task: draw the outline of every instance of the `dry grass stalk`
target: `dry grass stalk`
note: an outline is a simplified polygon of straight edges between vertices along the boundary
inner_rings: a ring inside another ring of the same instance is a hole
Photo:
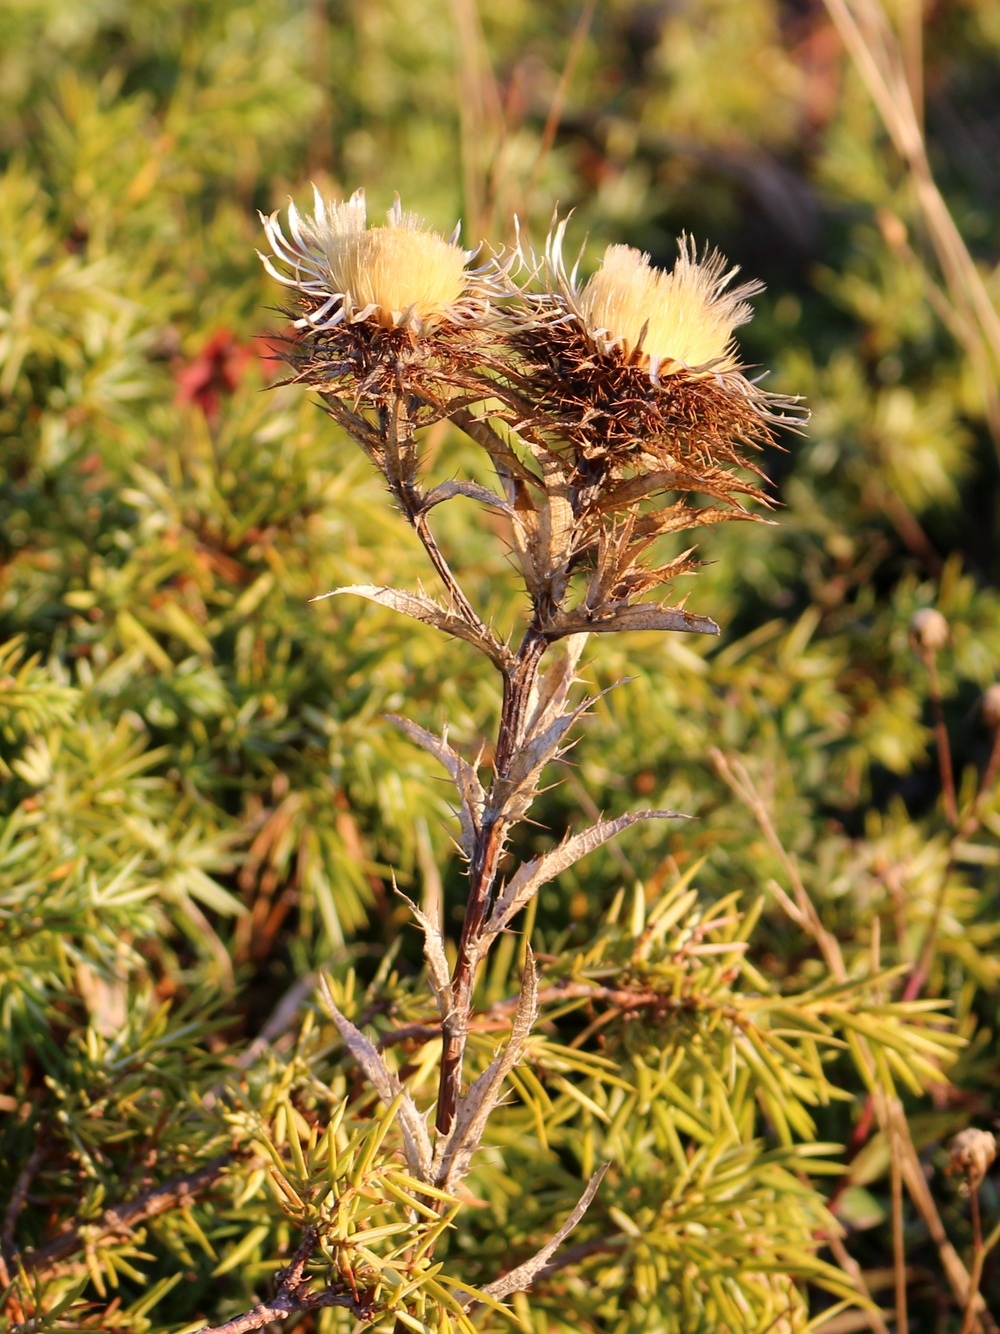
[[[960,1309],[971,1312],[968,1334],[991,1334],[996,1327],[965,1266],[948,1237],[925,1176],[904,1111],[898,1099],[888,1097],[875,1083],[876,1065],[867,1041],[859,1036],[858,1049],[866,1067],[876,1119],[892,1149],[894,1178],[897,1170],[936,1247],[948,1281]],[[793,898],[774,881],[770,886],[793,921],[814,938],[833,977],[844,983],[848,976],[839,942],[825,927],[803,883],[794,857],[785,849],[777,833],[768,808],[742,761],[716,749],[710,754],[719,775],[753,815],[767,841],[784,866],[793,890]],[[899,1258],[898,1232],[894,1236],[897,1313],[899,1318],[900,1290],[905,1283],[905,1257]],[[894,1215],[899,1217],[895,1204],[899,1193],[894,1193]]]
[[[920,212],[944,279],[951,316],[945,320],[967,353],[982,392],[985,411],[996,449],[1000,454],[1000,316],[932,174],[923,129],[919,60],[922,17],[916,0],[909,0],[903,11],[903,39],[898,38],[880,0],[825,0],[826,7],[871,97],[897,152],[905,163]],[[900,243],[905,246],[905,231]]]

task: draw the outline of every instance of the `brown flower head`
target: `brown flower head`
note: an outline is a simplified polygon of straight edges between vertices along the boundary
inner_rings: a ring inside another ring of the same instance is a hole
[[[321,389],[349,388],[361,397],[379,398],[387,383],[407,383],[420,371],[433,381],[433,364],[450,336],[462,331],[466,338],[486,319],[496,288],[492,265],[477,270],[467,267],[476,252],[464,250],[458,242],[458,228],[449,239],[424,227],[417,215],[403,211],[397,197],[384,225],[368,225],[364,190],[358,190],[345,202],[325,202],[314,186],[314,213],[303,216],[291,202],[287,211],[287,237],[276,214],[260,215],[273,255],[258,253],[269,274],[295,294],[297,310],[284,356],[298,371],[297,379]]]
[[[990,729],[1000,729],[1000,683],[993,683],[984,693],[981,700],[981,709],[983,720]]]
[[[678,491],[699,492],[724,501],[757,490],[737,469],[756,471],[751,450],[773,440],[773,429],[794,402],[766,393],[744,375],[733,339],[734,330],[752,317],[747,298],[762,289],[755,281],[730,289],[736,273],[716,251],[699,256],[690,237],[679,238],[679,256],[672,271],[656,269],[646,254],[621,244],[609,247],[598,270],[581,285],[577,265],[568,271],[563,255],[567,219],[552,228],[542,258],[529,261],[545,278],[545,291],[525,296],[514,340],[525,362],[538,423],[550,422],[552,439],[561,438],[573,448],[581,476],[591,479],[595,495],[608,483],[656,471],[672,474]]]
[[[913,615],[909,628],[911,642],[920,653],[935,653],[943,649],[947,644],[950,632],[947,620],[940,612],[933,608],[922,608]]]

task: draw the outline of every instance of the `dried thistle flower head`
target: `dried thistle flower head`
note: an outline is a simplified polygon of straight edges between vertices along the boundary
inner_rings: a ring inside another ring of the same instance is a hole
[[[441,323],[465,319],[482,306],[483,292],[477,276],[466,267],[473,254],[459,246],[457,229],[450,239],[425,228],[416,214],[403,212],[397,196],[386,225],[368,227],[364,190],[357,190],[347,202],[325,202],[314,186],[314,214],[303,217],[291,202],[288,209],[289,238],[285,237],[276,214],[260,218],[280,269],[270,257],[257,252],[269,273],[284,285],[296,291],[307,310],[295,327],[319,332],[368,321],[388,330],[406,328],[417,335]]]
[[[369,227],[362,191],[345,202],[325,204],[317,193],[312,217],[288,208],[289,240],[273,215],[262,220],[276,258],[261,257],[269,272],[296,293],[304,310],[283,350],[299,381],[319,390],[329,411],[357,440],[405,507],[411,505],[423,461],[416,429],[449,417],[490,453],[508,493],[504,502],[517,517],[515,543],[538,620],[553,639],[585,627],[624,628],[619,612],[637,610],[636,598],[697,567],[690,549],[659,565],[658,539],[733,518],[752,518],[742,498],[757,495],[752,451],[770,441],[791,400],[767,394],[742,373],[732,333],[752,313],[745,298],[761,289],[753,282],[729,291],[735,273],[716,251],[699,259],[693,241],[682,236],[673,270],[656,270],[647,255],[624,246],[610,247],[599,270],[581,287],[562,261],[566,221],[556,224],[529,281],[521,287],[508,274],[511,257],[470,270],[471,255],[394,206],[384,227]],[[576,590],[589,578],[577,622],[563,615],[571,586]],[[531,290],[538,272],[547,274],[544,291]],[[717,502],[707,506],[687,503],[692,494]]]
[[[595,346],[604,354],[619,347],[626,356],[638,352],[648,363],[652,380],[681,371],[696,374],[726,373],[738,369],[733,340],[734,329],[750,319],[753,311],[745,298],[761,290],[760,283],[748,283],[733,291],[725,291],[738,269],[727,270],[725,260],[716,250],[698,261],[693,241],[686,236],[679,239],[679,256],[671,272],[652,267],[649,255],[625,245],[609,246],[599,268],[578,293],[566,277],[559,252],[556,273],[561,277],[560,286]]]

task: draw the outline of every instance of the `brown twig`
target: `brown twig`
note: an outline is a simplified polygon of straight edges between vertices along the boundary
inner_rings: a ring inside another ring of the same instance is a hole
[[[953,835],[949,847],[949,855],[942,873],[929,921],[914,965],[903,992],[903,1000],[911,1000],[917,997],[929,977],[937,947],[937,938],[951,875],[959,856],[959,844],[971,837],[980,826],[983,806],[996,781],[1000,763],[1000,728],[996,728],[989,760],[968,815]]]
[[[239,1070],[248,1070],[266,1052],[268,1048],[290,1028],[295,1021],[303,1004],[315,987],[317,979],[316,974],[310,972],[296,981],[283,996],[259,1033],[235,1061]]]
[[[289,1267],[278,1274],[278,1292],[272,1301],[258,1304],[250,1310],[217,1326],[204,1328],[199,1334],[247,1334],[268,1324],[272,1321],[286,1318],[290,1315],[330,1307],[345,1307],[360,1321],[370,1321],[375,1308],[367,1301],[346,1289],[328,1288],[320,1292],[311,1291],[305,1276],[305,1268],[319,1240],[319,1230],[314,1227],[308,1227]]]
[[[647,988],[614,987],[566,980],[539,990],[537,998],[539,1005],[576,1000],[604,1001],[621,1013],[631,1014],[644,1009],[669,1012],[697,1010],[707,1002],[696,994],[680,996]],[[517,1008],[519,997],[512,997],[496,1003],[468,1020],[468,1032],[484,1033],[507,1029],[510,1014]],[[379,1037],[378,1048],[383,1049],[408,1041],[423,1042],[441,1037],[440,1021],[411,1024],[387,1031]],[[728,1013],[728,1007],[718,1007]]]
[[[832,1229],[825,1234],[825,1238],[838,1264],[851,1280],[860,1295],[867,1300],[871,1300],[869,1288],[860,1265],[848,1252],[837,1232]],[[868,1327],[876,1334],[889,1334],[889,1329],[879,1309],[863,1308],[861,1314],[867,1319]]]
[[[964,841],[973,835],[978,829],[981,822],[983,805],[996,783],[1000,766],[1000,725],[994,729],[993,741],[990,755],[970,811],[956,834],[956,841]]]
[[[906,80],[919,128],[923,131],[924,105],[923,52],[923,0],[900,0],[898,8],[899,39]]]
[[[934,728],[946,818],[953,829],[957,824],[957,801],[949,736],[944,715],[943,701],[937,667],[937,656],[934,649],[920,649],[919,653],[928,673],[930,695],[934,714]]]
[[[950,1147],[950,1161],[945,1170],[948,1175],[960,1174],[964,1177],[963,1192],[969,1197],[973,1244],[968,1303],[965,1309],[961,1334],[970,1334],[976,1317],[977,1305],[982,1299],[979,1291],[985,1257],[1000,1235],[999,1225],[984,1245],[979,1196],[979,1191],[988,1171],[997,1158],[997,1142],[994,1134],[968,1126],[952,1140]]]
[[[539,150],[528,183],[526,193],[526,208],[530,203],[544,164],[553,146],[560,122],[568,91],[594,16],[597,0],[585,0],[577,22],[562,71],[547,114]]]
[[[39,1248],[26,1250],[20,1259],[27,1272],[42,1272],[65,1260],[84,1244],[81,1234],[83,1228],[87,1226],[92,1244],[117,1237],[127,1236],[138,1225],[190,1201],[217,1182],[237,1155],[228,1153],[213,1159],[195,1172],[176,1177],[146,1192],[130,1203],[107,1209],[96,1224],[74,1222],[60,1235]]]
[[[451,0],[456,44],[459,120],[466,221],[474,236],[483,235],[488,229],[490,157],[496,153],[503,131],[503,107],[490,61],[475,0]]]
[[[817,910],[805,888],[795,858],[788,853],[775,829],[766,805],[761,798],[741,761],[724,755],[718,748],[712,748],[709,753],[717,772],[755,817],[768,843],[783,864],[794,892],[794,904],[782,893],[783,903],[792,918],[813,936],[820,948],[827,966],[838,982],[846,982],[847,972],[838,941],[823,925]]]
[[[975,1317],[976,1298],[978,1297],[984,1259],[984,1253],[978,1183],[975,1187],[970,1179],[969,1183],[970,1195],[970,1214],[973,1236],[973,1258],[970,1274],[969,1300],[964,1315],[961,1334],[970,1334]]]
[[[903,1193],[899,1137],[893,1124],[889,1134],[892,1212],[893,1262],[897,1334],[908,1334],[907,1287],[905,1244],[903,1225]]]
[[[263,1327],[273,1321],[284,1319],[291,1315],[331,1307],[346,1307],[359,1320],[370,1318],[370,1308],[361,1305],[350,1293],[339,1293],[328,1290],[320,1293],[289,1293],[281,1292],[269,1303],[261,1303],[232,1319],[214,1327],[205,1326],[198,1334],[244,1334]]]
[[[6,1258],[13,1256],[16,1227],[25,1206],[32,1181],[47,1151],[39,1140],[32,1151],[19,1174],[4,1214],[2,1229],[0,1233],[0,1253]]]
[[[462,1066],[467,1037],[480,933],[487,920],[505,828],[496,811],[486,815],[476,837],[476,842],[469,868],[469,896],[452,979],[452,1009],[442,1024],[443,1039],[436,1123],[439,1133],[447,1134],[453,1124],[462,1077]],[[540,660],[548,644],[533,625],[526,633],[511,668],[504,673],[504,688],[494,764],[497,780],[505,780],[510,762],[523,736],[532,690],[537,679]]]
[[[909,172],[910,182],[963,334],[962,342],[982,388],[985,402],[995,399],[997,369],[1000,364],[1000,318],[982,278],[933,177],[923,132],[921,113],[913,76],[914,55],[912,42],[900,46],[880,0],[825,0],[826,7],[855,65],[895,147]],[[1000,451],[996,416],[987,410],[996,450]]]
[[[918,521],[896,492],[890,486],[879,487],[879,503],[906,547],[923,561],[929,573],[935,578],[940,577],[944,567],[944,561]]]

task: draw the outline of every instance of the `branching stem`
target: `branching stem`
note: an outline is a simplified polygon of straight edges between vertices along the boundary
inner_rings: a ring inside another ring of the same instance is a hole
[[[430,528],[426,511],[416,505],[416,496],[408,494],[401,500],[409,520],[446,588],[455,610],[474,628],[485,637],[489,636],[489,630],[475,611],[455,577]]]
[[[453,1123],[462,1080],[462,1066],[468,1032],[478,952],[479,935],[487,919],[506,827],[498,810],[488,802],[469,868],[469,894],[452,982],[453,1009],[442,1026],[443,1034],[436,1126],[439,1133],[447,1134]],[[495,779],[505,779],[511,762],[523,738],[532,694],[547,641],[534,624],[527,631],[510,668],[504,672],[503,696],[494,763]]]
[[[27,1201],[29,1190],[33,1179],[45,1155],[45,1149],[40,1140],[30,1154],[19,1175],[4,1214],[2,1229],[0,1233],[0,1254],[8,1258],[14,1254],[15,1234],[18,1221]]]
[[[960,1334],[971,1334],[975,1323],[977,1311],[977,1301],[980,1300],[979,1290],[985,1256],[983,1241],[979,1195],[979,1181],[974,1181],[970,1172],[967,1178],[969,1187],[971,1220],[973,1236],[973,1250],[969,1284],[969,1295]]]

